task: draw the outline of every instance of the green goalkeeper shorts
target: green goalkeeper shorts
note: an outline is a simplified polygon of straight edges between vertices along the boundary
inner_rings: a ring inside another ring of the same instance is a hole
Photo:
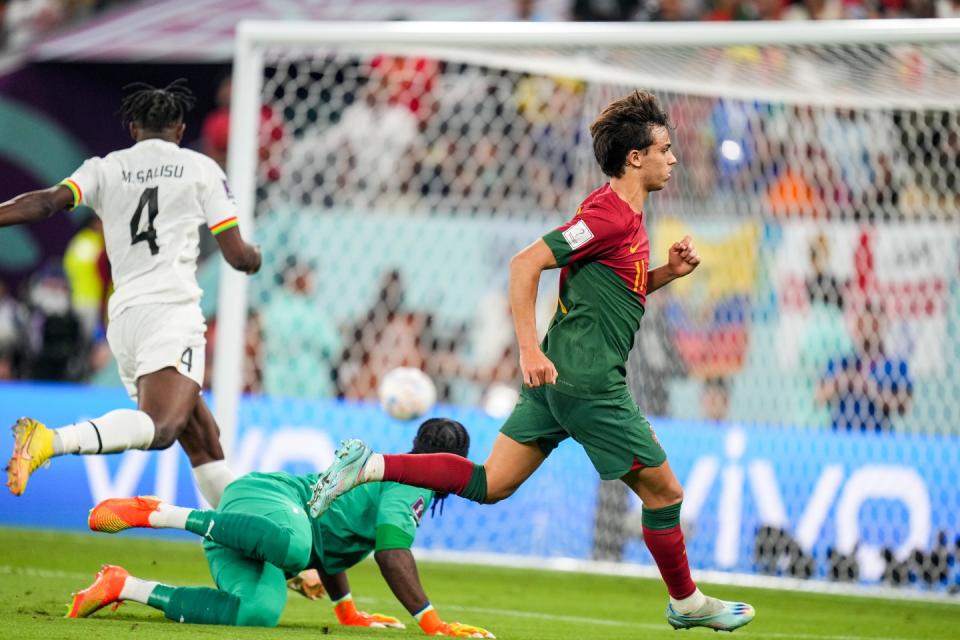
[[[661,466],[667,457],[653,430],[628,392],[611,398],[597,399],[582,399],[558,392],[551,384],[535,388],[523,387],[516,407],[501,429],[501,433],[520,443],[538,445],[545,455],[549,455],[558,444],[570,436],[581,444],[602,479],[607,480],[621,478],[633,469]]]
[[[237,549],[230,548],[205,538],[203,545],[211,575],[220,590],[240,597],[244,603],[241,611],[251,612],[256,619],[270,618],[271,624],[237,622],[259,626],[274,626],[286,603],[287,597],[286,575],[280,568]],[[263,516],[288,531],[299,547],[313,544],[313,532],[310,520],[305,512],[302,498],[293,487],[266,474],[252,473],[233,481],[226,487],[216,512],[235,513]]]

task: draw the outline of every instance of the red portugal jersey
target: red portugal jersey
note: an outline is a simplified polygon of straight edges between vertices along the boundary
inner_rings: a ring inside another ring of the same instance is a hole
[[[625,364],[644,310],[649,264],[649,243],[642,212],[636,212],[606,184],[592,193],[585,199],[572,219],[543,237],[561,268],[558,307],[542,346],[545,353],[559,370],[556,390],[580,397],[615,395],[626,391]]]

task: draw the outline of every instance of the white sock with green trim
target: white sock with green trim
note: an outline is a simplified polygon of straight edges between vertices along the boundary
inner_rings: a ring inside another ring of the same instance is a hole
[[[147,605],[149,598],[153,591],[160,583],[153,581],[146,581],[132,576],[128,576],[125,581],[119,597],[123,601],[132,601]]]
[[[152,528],[169,528],[185,530],[188,518],[193,509],[182,507],[161,502],[156,510],[150,513],[148,519]]]

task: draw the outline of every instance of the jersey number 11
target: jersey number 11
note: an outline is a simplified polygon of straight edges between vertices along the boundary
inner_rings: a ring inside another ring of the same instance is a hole
[[[130,223],[131,235],[131,245],[145,241],[148,245],[152,255],[157,255],[159,251],[157,240],[157,234],[154,222],[159,212],[158,207],[158,187],[147,187],[141,195],[138,205]],[[147,220],[145,228],[141,229],[141,215],[145,207],[147,208]]]

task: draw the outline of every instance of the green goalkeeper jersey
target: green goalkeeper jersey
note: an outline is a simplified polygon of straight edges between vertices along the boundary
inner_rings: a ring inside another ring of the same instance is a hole
[[[320,518],[312,520],[314,549],[311,565],[317,564],[328,574],[340,573],[352,567],[374,551],[411,548],[421,520],[434,495],[432,491],[392,482],[377,482],[362,484],[338,498]],[[293,476],[285,473],[275,473],[270,475],[295,488],[306,510],[318,475]]]

